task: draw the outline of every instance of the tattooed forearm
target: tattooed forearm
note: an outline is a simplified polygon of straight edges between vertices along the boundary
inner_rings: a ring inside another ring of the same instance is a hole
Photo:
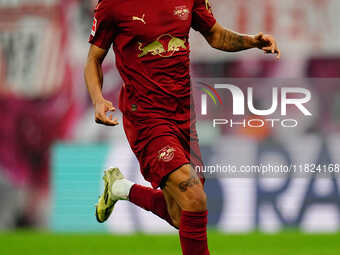
[[[216,37],[216,39],[214,43],[214,47],[221,50],[231,52],[235,52],[244,50],[249,49],[254,47],[254,39],[252,36],[240,34],[226,29],[222,29],[224,30],[219,31],[219,33]]]
[[[189,178],[185,181],[179,183],[178,186],[181,192],[186,192],[188,188],[198,184],[200,183],[200,181],[197,175],[193,170],[192,173],[190,177],[191,178]]]

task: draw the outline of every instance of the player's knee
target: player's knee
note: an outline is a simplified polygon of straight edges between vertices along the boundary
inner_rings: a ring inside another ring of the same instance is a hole
[[[181,209],[181,210],[193,212],[198,212],[206,210],[207,206],[207,198],[200,180],[196,173],[190,165],[185,165],[171,175],[167,182],[168,187],[173,188],[177,190],[174,194],[175,194],[175,198],[177,202]]]
[[[194,188],[187,192],[186,197],[186,202],[184,206],[183,210],[195,212],[199,212],[204,211],[207,209],[207,197],[204,191],[202,186],[197,186],[197,188]]]
[[[196,195],[192,200],[190,204],[191,210],[192,211],[199,211],[199,212],[203,211],[207,209],[207,197],[204,191],[202,190],[200,193],[196,194]]]

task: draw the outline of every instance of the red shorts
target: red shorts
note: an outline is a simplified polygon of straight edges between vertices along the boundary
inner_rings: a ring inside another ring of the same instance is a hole
[[[186,164],[190,164],[194,167],[198,165],[202,165],[201,155],[195,126],[195,122],[190,120],[177,122],[172,120],[162,119],[150,119],[135,123],[123,116],[124,129],[130,145],[139,162],[142,174],[146,181],[150,182],[155,189],[163,185],[168,175],[182,166]]]

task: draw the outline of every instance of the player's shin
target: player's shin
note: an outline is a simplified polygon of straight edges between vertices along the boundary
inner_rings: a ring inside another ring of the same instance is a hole
[[[207,217],[208,211],[198,212],[194,212],[182,211],[180,225],[179,236],[180,234],[180,239],[183,255],[210,255],[208,248],[207,239]]]

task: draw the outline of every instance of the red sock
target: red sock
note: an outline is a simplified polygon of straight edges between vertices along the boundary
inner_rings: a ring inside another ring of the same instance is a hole
[[[134,184],[131,189],[129,195],[129,201],[142,208],[148,211],[150,211],[161,218],[167,221],[169,224],[173,226],[173,224],[170,216],[167,209],[167,205],[162,191],[161,190],[157,190],[136,184]]]
[[[181,218],[179,233],[182,250],[183,255],[210,255],[208,248],[207,239],[207,217],[208,211],[200,212],[194,212],[182,211]]]

